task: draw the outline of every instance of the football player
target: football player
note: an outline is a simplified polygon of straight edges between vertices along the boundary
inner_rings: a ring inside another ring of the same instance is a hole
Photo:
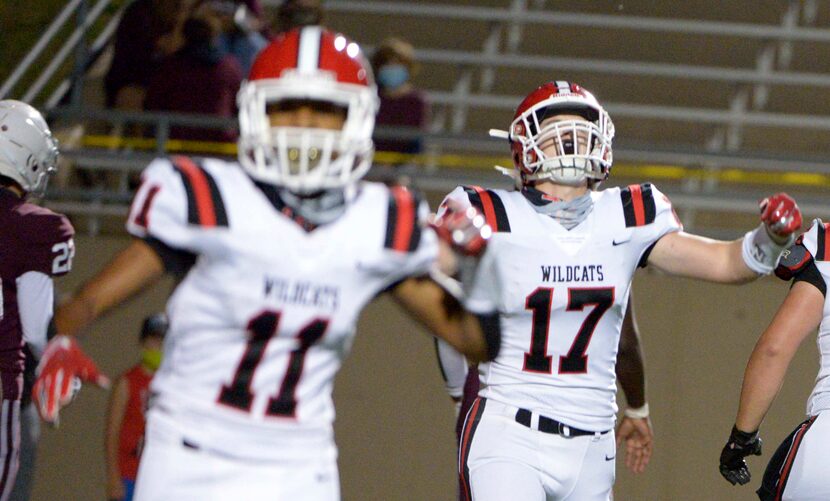
[[[492,305],[491,291],[500,290],[497,302],[503,337],[502,351],[494,361],[478,365],[482,388],[466,418],[459,454],[459,471],[466,497],[481,501],[532,499],[592,501],[609,499],[615,475],[615,369],[620,331],[635,269],[649,265],[669,274],[725,283],[744,283],[771,272],[802,221],[794,200],[780,193],[761,202],[761,224],[741,239],[729,242],[709,239],[684,232],[668,198],[650,183],[598,190],[598,185],[608,177],[612,163],[613,122],[594,96],[577,84],[553,80],[532,91],[519,105],[508,131],[492,132],[508,141],[513,155],[514,169],[501,169],[516,181],[515,192],[462,185],[450,193],[442,206],[477,206],[495,232],[476,268],[463,268],[469,274],[466,304],[472,308]]]
[[[378,99],[371,72],[358,46],[346,37],[315,26],[281,34],[259,54],[238,98],[240,124],[239,163],[181,157],[156,160],[147,167],[126,224],[136,239],[56,313],[56,327],[62,335],[51,343],[55,351],[43,359],[33,394],[46,421],[54,420],[72,395],[64,380],[93,378],[95,368],[69,335],[167,271],[182,278],[166,306],[170,323],[162,362],[151,385],[153,396],[136,487],[135,500],[202,499],[286,500],[339,500],[339,485],[333,429],[332,381],[352,344],[357,319],[363,307],[381,292],[388,291],[412,316],[475,362],[493,358],[499,349],[499,330],[490,309],[462,312],[460,303],[429,277],[444,242],[425,221],[429,208],[409,189],[359,181],[371,165],[373,150],[371,138]],[[472,210],[447,214],[433,223],[458,250],[472,254],[482,247],[489,229]]]
[[[797,426],[772,455],[761,484],[757,492],[761,500],[830,500],[830,465],[826,448],[830,435],[830,382],[830,304],[827,294],[827,286],[830,281],[830,225],[817,219],[812,225],[784,255],[775,274],[785,280],[792,280],[792,287],[770,324],[758,340],[746,367],[736,422],[720,457],[720,472],[732,485],[748,483],[751,477],[744,457],[761,454],[761,441],[758,430],[783,382],[786,371],[799,346],[807,336],[818,328],[818,345],[820,353],[820,367],[815,386],[807,404],[805,421]]]
[[[30,203],[28,197],[42,197],[50,176],[56,172],[58,152],[57,143],[41,113],[28,104],[13,100],[1,100],[0,105],[0,228],[0,281],[2,285],[2,300],[0,304],[0,379],[2,383],[2,404],[0,418],[4,438],[0,444],[0,500],[7,500],[17,475],[20,440],[20,409],[24,364],[24,344],[29,343],[30,349],[40,356],[46,344],[48,327],[53,313],[53,278],[70,272],[74,255],[73,228],[65,216]]]

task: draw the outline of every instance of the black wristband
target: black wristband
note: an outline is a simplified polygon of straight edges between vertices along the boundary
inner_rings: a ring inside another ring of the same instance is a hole
[[[730,441],[733,441],[737,444],[742,446],[750,443],[756,439],[758,435],[758,430],[751,432],[744,432],[738,429],[736,425],[734,425],[730,437]]]

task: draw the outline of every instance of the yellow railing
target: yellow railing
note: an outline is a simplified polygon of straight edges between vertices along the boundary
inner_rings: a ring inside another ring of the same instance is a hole
[[[715,169],[688,166],[628,163],[616,163],[613,168],[615,176],[654,180],[685,180],[689,179],[712,180],[725,183],[788,186],[815,188],[830,187],[830,174],[781,171],[759,171],[727,167]],[[512,166],[512,160],[507,156],[490,155],[442,154],[438,155],[422,154],[407,154],[392,152],[376,152],[375,162],[386,164],[402,164],[429,165],[447,169],[489,170],[494,165]],[[214,155],[235,156],[237,148],[235,143],[176,140],[171,139],[166,142],[166,151],[172,153],[184,152]],[[82,138],[82,146],[96,148],[130,148],[138,150],[155,150],[157,142],[152,138],[128,138],[100,135],[87,135]]]

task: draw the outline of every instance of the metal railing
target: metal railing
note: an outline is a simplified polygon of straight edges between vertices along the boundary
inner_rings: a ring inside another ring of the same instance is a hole
[[[93,26],[114,0],[100,0],[89,10],[89,0],[70,0],[50,24],[34,45],[18,64],[0,88],[0,99],[18,96],[20,100],[31,103],[38,102],[42,91],[55,77],[58,71],[67,61],[71,54],[75,51],[74,69],[70,77],[63,78],[46,101],[46,109],[56,105],[74,83],[78,89],[73,95],[73,104],[79,104],[80,94],[79,86],[83,80],[83,74],[88,64],[88,54],[98,50],[109,40],[117,25],[119,15],[113,16],[96,39],[92,47],[88,47],[86,38]],[[35,64],[50,44],[60,42],[58,38],[74,15],[76,21],[75,27],[63,41],[55,52],[49,54],[47,63],[42,67],[34,68]],[[26,75],[32,73],[36,74],[34,80],[24,92],[15,94],[13,91]]]

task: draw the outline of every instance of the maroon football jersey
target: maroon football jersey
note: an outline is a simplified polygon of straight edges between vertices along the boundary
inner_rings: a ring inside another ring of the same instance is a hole
[[[2,311],[0,315],[0,372],[4,399],[16,399],[20,397],[24,363],[22,331],[17,298],[17,279],[27,272],[34,271],[53,276],[63,275],[70,270],[74,254],[73,227],[66,217],[39,206],[27,202],[6,189],[0,188],[0,275],[2,286]]]

